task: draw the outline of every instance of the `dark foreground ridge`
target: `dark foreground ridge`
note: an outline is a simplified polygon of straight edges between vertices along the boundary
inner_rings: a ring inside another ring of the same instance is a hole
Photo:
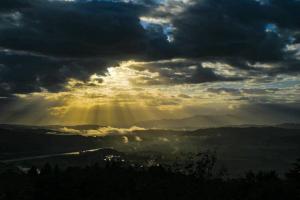
[[[214,158],[200,153],[195,161],[191,163],[187,162],[184,166],[175,165],[171,167],[161,166],[144,167],[140,165],[128,165],[128,163],[119,161],[113,161],[107,162],[105,166],[95,164],[84,167],[69,167],[64,169],[48,164],[39,169],[34,167],[25,172],[11,166],[0,173],[0,200],[31,200],[35,199],[52,200],[63,200],[68,199],[77,200],[120,199],[124,200],[147,199],[151,200],[156,199],[207,199],[211,200],[215,199],[230,200],[278,200],[276,199],[295,200],[300,198],[300,159],[285,176],[280,178],[274,171],[253,173],[249,172],[238,178],[229,178],[223,170],[214,171]]]

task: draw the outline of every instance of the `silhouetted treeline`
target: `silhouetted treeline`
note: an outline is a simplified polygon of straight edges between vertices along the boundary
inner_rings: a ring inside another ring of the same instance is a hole
[[[286,175],[286,177],[280,177],[274,172],[261,172],[257,173],[249,172],[242,177],[238,178],[229,178],[223,173],[217,173],[213,171],[215,161],[214,157],[198,154],[198,159],[192,163],[187,163],[183,172],[176,167],[172,168],[157,166],[147,167],[127,165],[120,162],[108,162],[104,168],[96,164],[82,168],[78,167],[71,167],[64,169],[47,164],[40,169],[33,167],[26,173],[15,170],[8,170],[0,174],[0,200],[29,200],[33,199],[40,200],[83,200],[120,199],[124,200],[159,199],[168,199],[172,200],[176,199],[243,200],[278,200],[300,199],[300,159]]]

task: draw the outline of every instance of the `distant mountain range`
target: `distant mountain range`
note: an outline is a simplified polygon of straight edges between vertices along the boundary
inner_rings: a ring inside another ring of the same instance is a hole
[[[91,124],[69,125],[56,125],[34,126],[28,126],[26,127],[39,128],[43,127],[44,129],[60,130],[63,128],[72,129],[80,131],[91,130],[95,130],[100,129],[105,127],[122,128],[130,128],[135,126],[147,129],[180,130],[193,130],[207,128],[230,127],[254,127],[269,126],[287,128],[300,128],[300,119],[296,120],[288,116],[279,116],[275,115],[271,116],[266,116],[256,115],[258,116],[248,115],[227,114],[221,115],[208,114],[206,115],[197,115],[184,118],[161,119],[140,121],[135,122],[120,127],[111,125],[104,124],[98,123],[100,124]],[[16,128],[23,128],[25,125],[15,125],[11,124]],[[11,125],[6,125],[4,126],[8,127]]]
[[[266,126],[273,126],[298,128],[300,127],[300,123],[286,123],[282,120],[277,120],[276,123],[268,123],[261,118],[255,118],[247,116],[242,117],[234,115],[221,115],[217,116],[213,115],[197,115],[192,117],[177,119],[165,119],[159,120],[143,121],[135,124],[137,126],[150,129],[172,129],[189,130],[193,130],[201,128],[205,128],[228,127],[243,127]]]

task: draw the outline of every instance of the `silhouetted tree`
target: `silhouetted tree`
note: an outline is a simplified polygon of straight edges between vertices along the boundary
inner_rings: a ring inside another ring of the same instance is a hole
[[[240,178],[235,178],[221,179],[216,175],[215,166],[216,159],[210,155],[198,154],[187,165],[193,163],[189,167],[191,173],[182,173],[182,171],[172,170],[163,166],[142,167],[139,165],[123,165],[116,162],[108,163],[103,168],[97,164],[84,167],[69,167],[61,170],[58,166],[53,167],[48,163],[41,168],[41,174],[37,173],[37,168],[32,167],[27,174],[13,169],[0,173],[0,200],[65,200],[69,199],[76,200],[96,200],[100,199],[104,200],[108,199],[121,200],[138,200],[143,199],[147,200],[160,199],[173,200],[180,199],[225,200],[294,200],[299,199],[299,160],[287,174],[285,179],[279,177],[277,173],[273,171],[267,172],[256,172],[250,171]]]

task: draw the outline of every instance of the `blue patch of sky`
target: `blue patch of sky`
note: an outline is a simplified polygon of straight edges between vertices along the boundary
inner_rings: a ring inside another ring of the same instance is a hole
[[[272,23],[269,23],[265,25],[265,31],[269,33],[278,33],[278,29],[277,25]]]
[[[150,25],[151,24],[143,20],[140,20],[140,23],[142,27],[146,30],[149,28]]]
[[[164,25],[163,28],[163,32],[166,36],[168,41],[171,42],[174,40],[173,34],[174,28],[172,25]]]
[[[142,27],[146,30],[150,28],[152,24],[153,25],[157,25],[162,27],[163,33],[166,37],[168,42],[172,42],[174,39],[173,35],[174,27],[170,24],[162,24],[152,23],[142,20],[140,20],[140,23]]]

